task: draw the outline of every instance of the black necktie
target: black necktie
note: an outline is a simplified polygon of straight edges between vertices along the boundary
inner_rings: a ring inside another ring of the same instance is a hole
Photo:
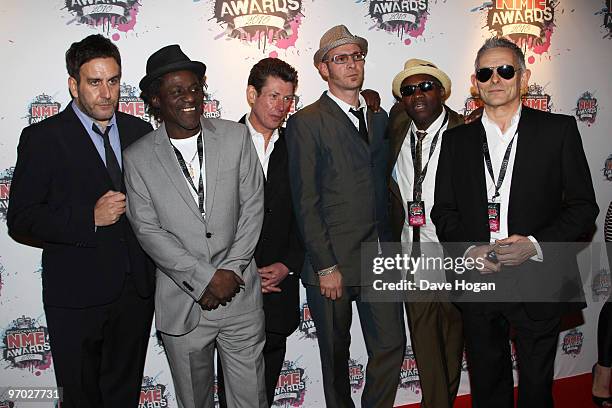
[[[105,157],[107,170],[112,182],[115,191],[123,191],[123,187],[122,172],[114,152],[110,143],[109,133],[111,129],[112,125],[107,126],[103,134],[95,123],[92,126],[92,130],[103,138],[104,147],[105,151]]]
[[[366,143],[369,143],[368,138],[368,133],[364,115],[363,111],[361,108],[356,110],[352,108],[350,108],[349,112],[359,119],[359,128],[358,130],[361,137]]]
[[[422,144],[423,140],[428,133],[424,131],[418,130],[416,132],[417,141],[416,146],[415,159],[413,164],[414,166],[413,198],[414,201],[421,201],[422,191],[422,184],[417,182],[421,174],[422,170]],[[413,242],[420,242],[420,227],[413,227]]]

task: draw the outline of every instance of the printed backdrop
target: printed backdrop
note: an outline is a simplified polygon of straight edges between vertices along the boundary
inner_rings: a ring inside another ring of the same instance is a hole
[[[119,46],[123,59],[123,74],[119,109],[148,120],[137,86],[144,73],[147,56],[163,46],[177,42],[190,57],[208,64],[205,116],[237,120],[249,109],[244,95],[249,68],[264,56],[280,57],[299,69],[299,109],[317,99],[326,86],[311,63],[322,33],[335,24],[346,24],[353,33],[369,39],[365,86],[380,91],[385,109],[392,105],[391,81],[407,59],[415,57],[431,60],[448,73],[454,84],[447,104],[455,110],[468,113],[480,104],[471,94],[469,77],[472,72],[475,52],[485,39],[495,34],[508,36],[524,49],[533,79],[524,103],[538,109],[573,115],[578,120],[600,208],[605,211],[612,197],[611,88],[609,77],[612,55],[612,18],[610,1],[596,0],[324,0],[62,0],[33,1],[3,0],[0,6],[0,41],[2,53],[3,98],[0,102],[0,246],[0,384],[15,386],[49,386],[54,385],[53,362],[41,300],[41,251],[16,243],[7,236],[5,220],[17,143],[22,128],[59,112],[70,102],[63,56],[70,44],[96,32],[106,35]],[[591,254],[582,254],[587,266],[582,270],[589,307],[584,312],[584,323],[560,334],[555,374],[558,378],[588,372],[595,359],[597,315],[611,288],[605,253],[593,244]],[[300,327],[289,340],[286,363],[277,387],[276,407],[324,407],[316,334],[308,306],[304,300]],[[176,398],[163,349],[152,329],[140,407],[176,407]],[[367,353],[355,318],[349,375],[355,401],[359,400],[363,388]],[[408,344],[395,405],[420,401],[418,372],[411,348]],[[603,212],[599,217],[595,241],[602,241]],[[468,375],[464,372],[459,393],[469,393]],[[23,402],[0,401],[0,407],[21,407]]]

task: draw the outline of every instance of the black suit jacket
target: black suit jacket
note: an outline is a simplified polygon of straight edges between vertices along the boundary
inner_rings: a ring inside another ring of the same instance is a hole
[[[575,252],[546,243],[575,242],[590,231],[598,213],[591,177],[578,129],[574,117],[543,112],[523,106],[518,128],[518,136],[508,211],[508,233],[534,237],[543,248],[544,263],[529,261],[520,266],[502,269],[502,273],[510,275],[517,285],[520,295],[527,299],[557,299],[561,301],[574,301],[581,297],[581,286]],[[467,125],[461,126],[445,132],[437,171],[435,200],[431,215],[441,242],[454,243],[444,245],[456,257],[461,256],[471,243],[488,243],[490,239],[487,211],[486,180],[481,137],[486,131],[479,120]],[[570,305],[549,301],[545,303],[525,303],[526,312],[534,319],[547,319],[565,312]],[[464,310],[483,310],[479,304],[463,304]],[[574,302],[573,306],[583,306]]]
[[[289,184],[289,179],[287,149],[283,128],[279,128],[279,138],[275,143],[268,165],[268,170],[264,188],[264,217],[262,231],[254,253],[254,258],[258,267],[266,266],[278,262],[283,263],[293,274],[286,277],[279,285],[281,292],[265,294],[263,297],[266,327],[266,331],[289,336],[296,329],[299,323],[299,294],[298,277],[302,269],[304,257],[304,251],[299,237],[294,215]],[[244,124],[247,116],[243,116],[239,122]]]
[[[154,288],[153,264],[141,249],[125,216],[111,226],[94,228],[94,207],[98,199],[113,187],[105,166],[88,134],[70,104],[61,113],[23,129],[18,147],[18,157],[12,181],[7,220],[10,234],[18,238],[26,237],[43,243],[42,267],[43,299],[46,306],[81,308],[110,303],[120,295],[126,275],[132,273],[139,293],[142,297],[151,296]],[[153,129],[150,124],[132,116],[117,112],[116,117],[122,150]]]
[[[388,153],[388,141],[384,139],[387,117],[386,112],[374,113],[368,109],[366,118],[368,126],[369,145],[362,139],[353,123],[335,102],[325,92],[318,101],[302,109],[290,117],[286,130],[289,156],[289,167],[292,195],[298,225],[306,250],[306,260],[302,274],[303,283],[311,285],[320,285],[316,271],[338,264],[346,286],[370,286],[375,276],[367,273],[367,279],[362,279],[361,266],[361,242],[387,241],[391,238],[387,206],[388,198],[385,176]]]

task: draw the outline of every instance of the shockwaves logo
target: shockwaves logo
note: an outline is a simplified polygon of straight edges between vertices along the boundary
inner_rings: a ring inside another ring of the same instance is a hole
[[[402,40],[406,34],[413,38],[422,36],[425,29],[425,24],[427,20],[429,7],[429,0],[369,0],[369,15],[376,23],[378,28],[395,34]],[[408,45],[411,41],[407,39],[404,44]]]
[[[207,118],[221,118],[221,108],[219,100],[215,99],[211,93],[205,92],[203,104],[203,116]]]
[[[611,276],[610,271],[604,268],[601,268],[598,273],[593,276],[592,291],[593,301],[596,302],[600,300],[606,300],[610,292],[611,282]],[[608,254],[608,256],[612,256],[612,254]]]
[[[588,126],[592,125],[595,121],[598,109],[597,100],[590,92],[586,91],[580,97],[577,102],[576,115],[581,122],[586,122]]]
[[[302,0],[216,0],[214,6],[214,17],[225,29],[225,36],[232,38],[236,38],[249,43],[257,42],[259,48],[265,49],[268,43],[280,48],[286,49],[294,45],[298,37],[298,29],[301,23],[302,13]]]
[[[487,10],[486,25],[494,35],[507,37],[521,47],[528,48],[536,54],[541,54],[548,51],[553,30],[555,26],[555,8],[558,4],[558,0],[492,0],[471,11],[482,10]]]
[[[411,346],[407,344],[406,348],[405,355],[401,368],[400,375],[400,381],[398,387],[404,389],[409,389],[416,394],[420,394],[420,388],[419,375],[416,360]]]
[[[49,336],[47,328],[39,324],[33,319],[29,317],[23,316],[13,321],[9,327],[5,330],[3,341],[3,357],[13,368],[28,369],[36,375],[40,375],[40,370],[48,369],[51,365],[51,354],[49,340]]]
[[[365,374],[363,364],[360,364],[357,360],[349,359],[349,381],[352,391],[355,393],[363,387],[365,378]]]
[[[139,399],[138,408],[151,408],[168,407],[168,399],[166,385],[157,383],[154,378],[145,376],[143,379]]]
[[[300,317],[300,321],[298,329],[302,334],[302,338],[316,339],[316,328],[313,321],[308,304],[303,302],[301,309]]]
[[[139,96],[140,94],[139,89],[128,84],[122,83],[120,86],[120,95],[118,105],[118,111],[135,116],[153,124],[155,124],[155,120],[147,113],[145,103]]]
[[[284,361],[282,369],[278,379],[274,394],[274,406],[293,407],[299,407],[303,405],[306,388],[306,378],[304,369],[298,366],[296,362],[292,361]]]
[[[604,167],[602,171],[604,178],[608,181],[612,181],[612,154],[610,154],[604,163]]]
[[[44,94],[37,95],[32,102],[28,105],[28,115],[27,113],[28,124],[32,124],[40,122],[45,119],[60,112],[61,104],[57,102],[51,96]]]
[[[14,169],[14,167],[9,167],[11,168],[6,169],[0,173],[0,219],[6,221],[7,211],[8,211],[10,191],[11,185]]]
[[[583,342],[583,333],[576,329],[572,329],[563,337],[562,344],[562,349],[565,354],[575,357],[580,354],[582,348]]]
[[[140,4],[138,0],[65,0],[66,8],[76,16],[78,22],[89,26],[102,28],[107,34],[112,29],[117,31],[126,32],[133,29],[136,23],[136,17],[138,13]],[[112,38],[115,41],[119,39],[119,35],[115,33]]]

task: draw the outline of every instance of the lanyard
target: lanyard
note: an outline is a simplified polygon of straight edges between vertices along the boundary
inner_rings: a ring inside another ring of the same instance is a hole
[[[195,185],[188,170],[184,159],[182,155],[178,149],[173,146],[174,151],[182,171],[185,177],[188,181],[192,189],[197,193],[198,197],[199,209],[203,217],[205,215],[204,204],[203,178],[202,175],[203,151],[203,141],[202,130],[197,139],[197,146],[200,169],[199,181],[198,185],[198,189],[195,188]]]
[[[442,124],[434,136],[432,140],[430,148],[427,162],[419,174],[418,178],[415,178],[414,184],[414,190],[418,192],[422,192],[422,184],[425,178],[427,171],[429,163],[434,152],[437,144],[440,133],[446,124],[448,120],[448,112],[446,112],[444,119]],[[411,148],[411,154],[413,162],[414,163],[416,159],[416,151],[415,140],[416,138],[412,130],[410,134]]]
[[[486,132],[481,133],[482,149],[487,167],[488,172],[495,187],[495,193],[491,200],[494,202],[496,198],[500,195],[499,193],[506,174],[507,169],[511,151],[515,138],[518,133],[518,128],[512,138],[505,152],[500,169],[499,176],[496,184],[493,170],[492,163],[487,140],[486,136]]]

